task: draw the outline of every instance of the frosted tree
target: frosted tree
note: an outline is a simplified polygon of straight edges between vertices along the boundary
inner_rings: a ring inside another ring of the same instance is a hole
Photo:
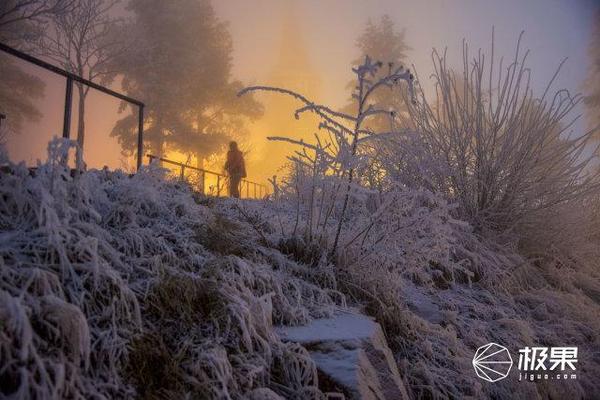
[[[410,71],[391,62],[385,65],[379,61],[375,62],[367,55],[363,64],[353,69],[356,77],[356,85],[353,96],[354,102],[353,114],[335,111],[326,106],[317,104],[300,94],[290,90],[275,87],[261,86],[248,87],[240,92],[240,96],[255,91],[269,91],[291,96],[304,105],[295,111],[296,118],[307,112],[317,115],[321,121],[319,125],[320,134],[315,134],[315,143],[311,144],[285,137],[269,137],[270,140],[286,141],[299,145],[300,149],[289,158],[292,163],[292,179],[298,201],[296,223],[292,234],[296,235],[299,219],[307,220],[304,235],[309,241],[315,240],[322,241],[329,237],[333,237],[333,242],[328,245],[330,256],[336,256],[343,226],[347,223],[345,218],[350,207],[351,198],[363,189],[357,183],[357,173],[364,165],[359,149],[364,143],[390,133],[382,132],[375,132],[366,126],[369,120],[382,115],[393,119],[393,112],[379,108],[372,103],[375,95],[379,90],[389,90],[399,85],[402,81],[406,82],[411,93],[413,76]],[[306,213],[306,218],[300,217],[300,213]]]
[[[1,53],[0,58],[0,112],[8,117],[4,122],[4,140],[9,135],[20,132],[24,121],[37,121],[42,117],[34,101],[43,97],[45,84],[41,79],[23,70],[14,57]],[[64,0],[44,1],[22,0],[7,0],[0,3],[0,42],[19,48],[27,48],[30,40],[38,36],[43,30],[43,19],[49,15],[63,13],[69,2]]]
[[[407,43],[405,30],[398,30],[390,15],[384,15],[376,22],[369,20],[363,32],[358,36],[356,43],[360,56],[353,61],[353,65],[359,65],[367,55],[374,60],[390,61],[397,65],[407,65],[407,54],[411,49]],[[407,116],[407,108],[405,102],[405,90],[380,90],[372,95],[371,101],[376,104],[379,108],[395,112],[395,123],[404,127],[410,126],[410,122]],[[386,116],[381,115],[373,118],[367,123],[373,130],[385,131],[390,130],[390,119]],[[343,111],[353,111],[353,97]],[[382,77],[387,71],[379,71],[378,77]],[[354,90],[354,82],[349,82],[349,87]]]
[[[0,112],[6,115],[7,119],[2,123],[6,126],[8,134],[17,133],[21,130],[23,123],[27,121],[39,121],[42,115],[36,106],[35,101],[43,97],[45,84],[41,79],[24,71],[9,57],[5,55],[0,55],[0,84]]]
[[[30,22],[43,23],[45,19],[51,16],[65,13],[74,3],[74,0],[5,0],[0,3],[0,31],[10,27],[14,29],[14,26],[24,22]]]
[[[262,113],[262,106],[250,97],[239,99],[236,95],[243,85],[233,78],[231,72],[232,41],[226,25],[216,15],[209,1],[181,0],[167,2],[158,0],[134,0],[129,4],[134,18],[127,31],[135,37],[136,46],[117,62],[117,66],[123,73],[122,87],[130,95],[146,102],[145,143],[150,151],[157,155],[172,150],[194,155],[199,162],[222,149],[230,138],[242,134],[247,120],[259,117]],[[112,136],[117,137],[125,153],[134,150],[137,130],[137,111],[134,107],[131,114],[124,117],[113,127]]]
[[[43,56],[59,64],[68,71],[91,81],[109,84],[114,78],[117,71],[111,68],[111,61],[127,49],[127,36],[123,35],[122,26],[119,21],[111,16],[111,11],[120,0],[83,0],[75,2],[68,12],[53,15],[51,22],[51,27],[37,46],[37,52]],[[74,82],[78,92],[78,120],[77,141],[83,149],[85,136],[85,102],[90,88],[78,82]]]
[[[390,15],[384,15],[376,21],[370,19],[356,41],[356,46],[359,51],[359,57],[353,61],[353,65],[359,65],[367,55],[374,60],[389,61],[398,66],[407,64],[407,54],[411,49],[407,43],[405,30],[399,30]],[[394,119],[384,114],[375,116],[365,123],[365,127],[375,131],[388,131],[411,127],[408,116],[406,102],[408,96],[407,87],[401,87],[397,89],[387,89],[379,90],[372,95],[371,102],[378,108],[393,112]],[[380,147],[381,141],[373,141],[362,149],[369,160],[369,166],[364,170],[363,177],[365,184],[372,188],[381,187],[382,179],[379,155],[386,149]],[[343,111],[352,113],[354,109],[354,99],[350,98]],[[386,71],[382,69],[378,73],[377,78],[384,76]],[[354,82],[349,82],[348,88],[354,91]]]

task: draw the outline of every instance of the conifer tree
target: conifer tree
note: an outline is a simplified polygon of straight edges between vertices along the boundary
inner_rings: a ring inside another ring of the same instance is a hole
[[[404,30],[399,31],[390,15],[385,15],[377,22],[369,20],[364,30],[357,39],[356,44],[360,54],[353,62],[353,66],[360,65],[366,56],[383,63],[384,67],[380,69],[378,78],[383,76],[391,70],[402,65],[407,68],[407,54],[410,49],[406,41]],[[379,109],[388,110],[394,113],[394,122],[399,126],[405,127],[409,126],[406,110],[406,87],[396,87],[395,88],[377,92],[372,100]],[[369,121],[369,126],[374,132],[391,131],[389,116],[381,115]],[[345,112],[353,112],[350,108],[355,103],[351,102],[345,108]],[[350,89],[354,90],[353,83],[349,83]]]
[[[122,88],[130,95],[146,103],[145,136],[146,150],[158,155],[173,150],[195,155],[198,161],[218,152],[229,139],[243,131],[245,118],[256,118],[262,114],[262,106],[251,97],[238,99],[236,93],[242,88],[242,84],[232,78],[232,41],[225,22],[219,21],[209,0],[178,0],[166,2],[161,0],[132,0],[129,4],[129,9],[134,15],[134,21],[128,30],[135,37],[136,47],[119,61],[118,65],[123,71]],[[111,134],[118,138],[125,152],[135,149],[137,122],[136,110],[132,110],[132,114],[118,121]]]

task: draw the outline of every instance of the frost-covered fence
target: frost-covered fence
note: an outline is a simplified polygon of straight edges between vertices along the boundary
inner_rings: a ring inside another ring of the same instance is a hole
[[[192,185],[194,189],[202,194],[219,197],[224,194],[227,194],[228,181],[229,177],[227,175],[200,168],[187,164],[152,155],[147,155],[150,163],[156,160],[162,163],[174,166],[178,169],[178,176],[182,181],[186,181]],[[266,186],[249,180],[243,179],[240,184],[240,195],[246,198],[261,199],[268,195],[268,191]],[[212,184],[206,183],[211,182]]]

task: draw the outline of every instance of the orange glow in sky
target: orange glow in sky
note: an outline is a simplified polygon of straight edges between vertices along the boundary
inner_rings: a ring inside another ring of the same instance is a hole
[[[574,91],[581,91],[587,66],[587,44],[591,29],[592,1],[544,0],[498,2],[491,0],[476,2],[466,0],[454,1],[434,0],[426,2],[386,0],[311,0],[301,1],[256,0],[252,1],[221,0],[212,2],[218,16],[228,22],[234,45],[233,76],[248,85],[275,85],[295,90],[310,98],[335,108],[343,107],[350,95],[348,84],[352,80],[351,63],[359,54],[355,42],[369,18],[376,20],[386,13],[393,18],[399,30],[406,29],[406,38],[412,49],[409,57],[425,87],[430,70],[429,56],[432,48],[447,48],[453,59],[460,63],[461,40],[466,38],[474,49],[489,47],[492,26],[496,27],[496,53],[510,56],[521,30],[526,30],[524,47],[532,49],[530,64],[533,69],[534,87],[545,84],[562,58],[570,57],[557,83]],[[294,149],[293,145],[266,141],[268,136],[287,136],[310,141],[317,130],[317,121],[307,115],[296,121],[292,112],[301,105],[278,94],[256,93],[256,98],[265,105],[265,116],[248,127],[250,134],[239,140],[241,149],[245,152],[249,179],[263,183],[275,174],[281,176],[286,157]],[[45,97],[38,105],[44,116],[40,121],[27,123],[20,134],[9,139],[7,145],[11,158],[34,164],[36,159],[44,159],[48,138],[61,135],[64,98],[64,79],[26,65],[26,70],[39,76],[46,82]],[[112,126],[124,115],[117,113],[119,101],[91,90],[87,103],[85,156],[88,166],[134,169],[135,159],[122,156],[118,142],[109,136]],[[222,172],[223,156],[204,161],[204,168]],[[168,157],[184,162],[188,160],[188,155],[169,153]],[[76,98],[75,94],[72,129],[75,135],[77,125]],[[113,90],[121,90],[118,79],[112,85]],[[537,18],[543,11],[544,19]]]

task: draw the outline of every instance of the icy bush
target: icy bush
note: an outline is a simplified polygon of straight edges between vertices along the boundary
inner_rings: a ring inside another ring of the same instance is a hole
[[[313,113],[321,120],[319,127],[320,133],[315,135],[315,143],[311,144],[284,137],[269,137],[270,140],[286,141],[299,145],[299,150],[289,158],[292,163],[290,178],[282,187],[284,191],[279,194],[280,200],[286,200],[296,203],[296,221],[293,226],[292,238],[304,240],[310,245],[314,243],[328,250],[331,255],[336,255],[342,232],[352,212],[353,204],[356,197],[366,195],[365,188],[358,184],[365,159],[361,154],[362,144],[386,133],[373,132],[365,123],[374,116],[388,116],[393,119],[394,110],[382,110],[371,104],[373,95],[382,90],[392,90],[402,82],[407,83],[411,94],[413,77],[409,70],[391,63],[386,66],[380,61],[374,61],[367,56],[363,64],[353,69],[357,82],[353,96],[357,109],[352,115],[337,111],[323,105],[317,104],[298,93],[286,89],[262,86],[249,87],[241,91],[240,96],[255,91],[271,91],[290,96],[299,101],[301,107],[296,110],[294,117],[298,118],[305,113]]]
[[[75,143],[57,139],[49,145],[49,161],[32,170],[16,164],[0,176],[0,394],[16,399],[93,398],[182,398],[193,395],[203,398],[324,398],[318,389],[316,370],[305,349],[293,344],[284,344],[272,332],[271,323],[298,324],[329,314],[345,300],[333,290],[323,289],[298,277],[294,269],[302,268],[285,259],[274,267],[278,252],[258,245],[243,223],[223,235],[236,235],[236,240],[247,242],[236,256],[212,250],[208,232],[220,223],[214,211],[200,204],[186,185],[165,179],[163,171],[151,165],[132,176],[121,172],[100,171],[74,172],[66,165]]]
[[[581,99],[581,95],[571,95],[567,89],[553,90],[552,85],[560,69],[556,72],[543,93],[536,95],[530,86],[531,71],[527,66],[528,51],[521,51],[519,38],[514,56],[507,68],[495,59],[493,41],[490,55],[480,51],[474,58],[469,55],[467,44],[463,45],[463,67],[456,72],[449,67],[446,54],[433,53],[435,96],[428,97],[417,83],[416,90],[418,101],[409,105],[409,112],[419,138],[411,141],[400,137],[378,147],[386,153],[385,170],[404,184],[426,186],[457,204],[456,215],[472,224],[478,232],[504,240],[523,240],[520,244],[523,252],[536,256],[560,242],[572,239],[581,242],[586,240],[586,231],[546,226],[541,233],[540,226],[557,215],[571,228],[578,224],[576,216],[568,209],[578,208],[581,216],[589,207],[579,208],[599,194],[600,186],[600,173],[594,165],[590,140],[593,132],[573,132],[572,127],[577,117],[571,114]],[[569,246],[562,246],[561,252],[569,253]]]

